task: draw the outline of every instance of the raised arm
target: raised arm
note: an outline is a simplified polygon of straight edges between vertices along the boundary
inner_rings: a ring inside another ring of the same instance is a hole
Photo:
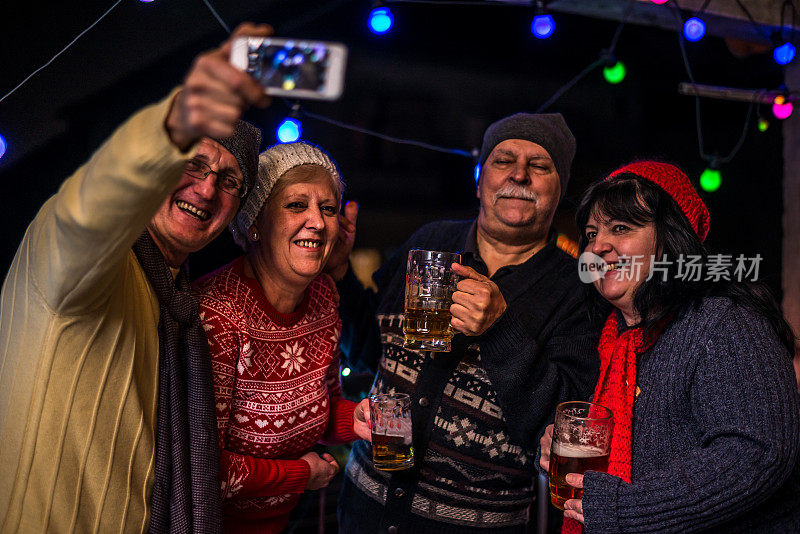
[[[186,158],[193,156],[195,142],[203,136],[216,137],[230,135],[241,112],[250,105],[267,103],[262,89],[252,78],[232,67],[227,58],[230,46],[229,40],[219,48],[198,56],[186,77],[183,86],[161,102],[140,111],[119,127],[88,161],[63,183],[58,193],[45,204],[29,228],[19,251],[27,261],[28,271],[37,290],[54,311],[71,315],[95,307],[107,296],[106,288],[119,282],[124,258],[163,200],[179,181]],[[268,26],[242,25],[232,39],[243,33],[262,35],[272,33]]]
[[[108,293],[104,289],[119,281],[123,259],[163,199],[179,180],[185,159],[191,156],[191,151],[183,152],[171,143],[164,125],[174,94],[157,104],[144,108],[119,127],[88,161],[63,183],[57,194],[47,201],[29,227],[18,253],[28,260],[28,271],[36,288],[53,310],[69,314],[96,307]]]

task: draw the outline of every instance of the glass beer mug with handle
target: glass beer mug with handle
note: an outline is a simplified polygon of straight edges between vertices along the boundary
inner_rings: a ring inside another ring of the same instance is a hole
[[[613,426],[613,415],[610,409],[597,404],[580,401],[562,402],[557,406],[550,454],[549,485],[552,505],[564,511],[564,504],[568,499],[581,498],[582,490],[570,486],[565,478],[568,473],[582,474],[588,470],[606,472],[608,467]]]
[[[411,400],[409,394],[399,393],[386,393],[369,396],[373,462],[376,469],[391,471],[407,469],[414,465],[414,452],[412,439]]]
[[[418,350],[441,351],[450,351],[454,332],[450,323],[451,317],[452,294],[456,289],[458,278],[452,270],[452,263],[460,263],[461,257],[459,253],[418,250],[409,251],[406,274],[404,336],[404,347]]]

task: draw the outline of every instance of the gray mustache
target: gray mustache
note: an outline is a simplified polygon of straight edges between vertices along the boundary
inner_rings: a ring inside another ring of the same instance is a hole
[[[521,186],[512,183],[508,183],[495,192],[493,196],[493,203],[495,203],[501,198],[514,198],[532,201],[536,203],[538,199],[537,195],[531,191]]]

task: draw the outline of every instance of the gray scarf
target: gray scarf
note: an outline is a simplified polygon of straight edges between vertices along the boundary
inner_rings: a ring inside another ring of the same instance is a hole
[[[198,304],[192,293],[184,265],[174,280],[163,256],[146,230],[132,248],[159,300],[160,318],[158,326],[159,346],[158,400],[157,415],[155,477],[151,500],[150,533],[220,533],[220,496],[218,440],[211,365],[207,339],[198,315]]]

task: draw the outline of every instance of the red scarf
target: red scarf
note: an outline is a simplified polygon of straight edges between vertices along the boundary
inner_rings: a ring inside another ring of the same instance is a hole
[[[614,420],[608,473],[631,483],[632,412],[635,399],[637,356],[651,348],[669,320],[661,321],[645,341],[642,327],[631,328],[619,335],[617,314],[615,310],[608,318],[603,329],[599,343],[600,373],[594,393],[593,401],[612,410]],[[582,534],[583,526],[577,521],[565,517],[562,528],[562,534]]]

